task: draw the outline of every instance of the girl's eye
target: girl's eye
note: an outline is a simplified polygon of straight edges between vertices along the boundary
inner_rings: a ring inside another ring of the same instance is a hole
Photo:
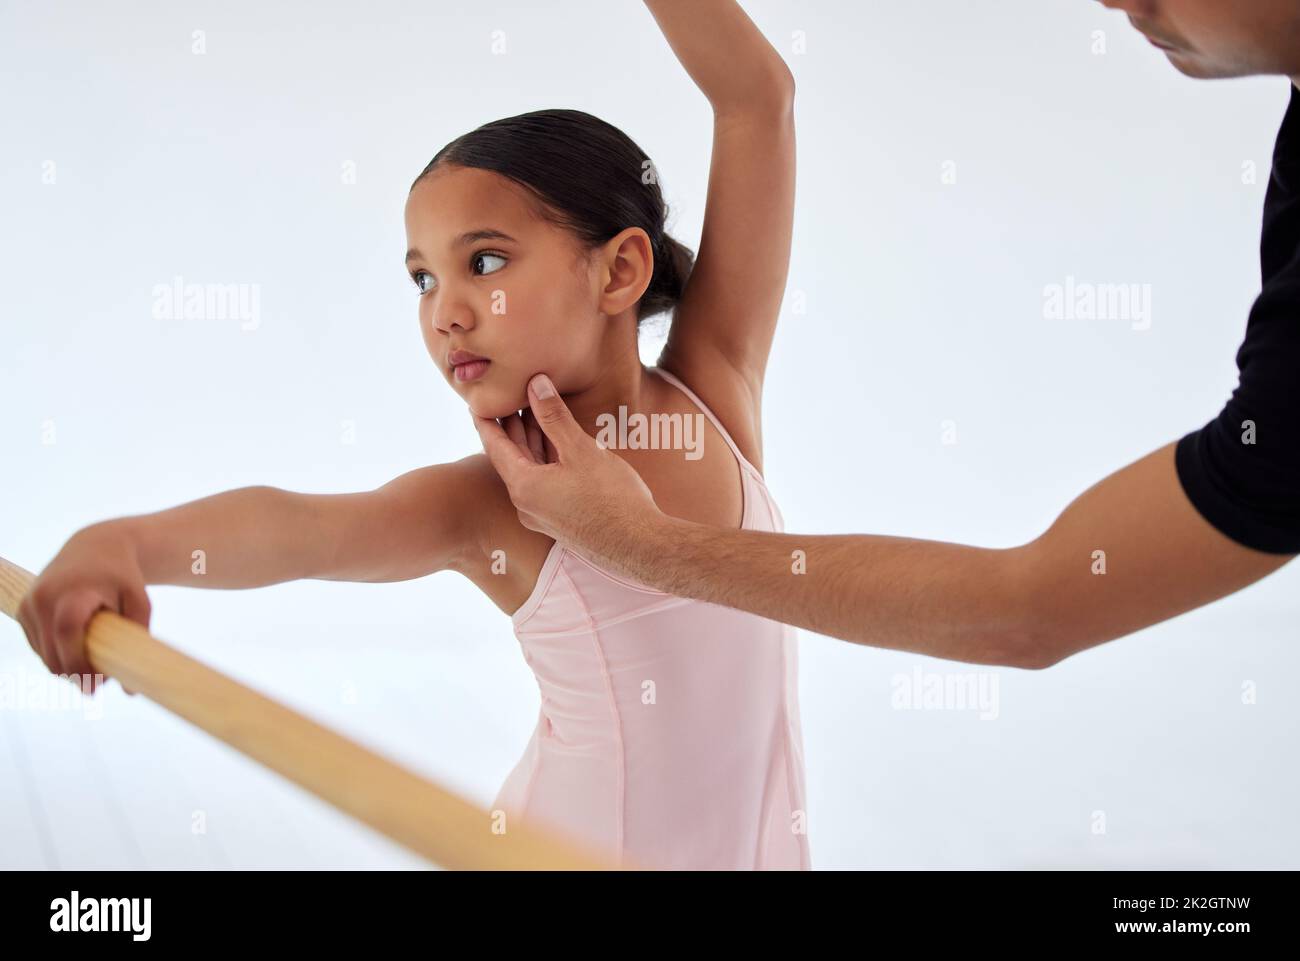
[[[504,256],[494,253],[485,252],[474,255],[471,264],[474,273],[484,275],[494,273],[504,267],[506,260]],[[429,272],[420,270],[415,272],[411,275],[419,294],[428,293],[437,283]]]
[[[425,271],[417,271],[412,274],[412,278],[420,294],[425,293],[432,289],[433,281],[432,275]],[[423,282],[421,278],[424,278]]]
[[[506,260],[503,256],[496,254],[487,252],[476,254],[473,260],[474,269],[476,273],[487,274],[493,273],[502,268],[506,264]],[[490,267],[486,265],[493,261],[499,262],[498,266]]]

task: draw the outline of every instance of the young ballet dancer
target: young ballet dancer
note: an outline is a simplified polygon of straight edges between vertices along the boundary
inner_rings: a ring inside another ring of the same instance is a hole
[[[507,827],[517,819],[568,838],[620,865],[672,869],[806,869],[810,867],[795,636],[789,627],[739,611],[664,594],[601,569],[523,525],[490,461],[481,454],[411,471],[370,492],[314,496],[266,486],[236,489],[151,514],[112,519],[78,530],[41,574],[18,613],[32,646],[54,673],[94,674],[83,649],[86,623],[104,607],[148,626],[147,583],[247,589],[302,578],[383,583],[454,569],[469,579],[507,614],[541,692],[538,726],[492,805]],[[761,477],[760,397],[788,269],[794,196],[793,82],[787,66],[734,0],[645,0],[672,49],[713,108],[713,153],[698,258],[665,232],[666,211],[655,168],[632,140],[613,126],[577,110],[542,110],[489,123],[445,145],[413,183],[406,206],[407,268],[417,290],[419,324],[432,361],[476,416],[502,418],[513,437],[524,437],[527,379],[541,369],[593,437],[613,422],[699,423],[703,433],[690,451],[636,442],[614,445],[669,514],[701,523],[779,532],[784,522]],[[639,363],[638,326],[647,316],[672,311],[670,333],[656,368]],[[192,573],[192,551],[206,551],[206,573]]]

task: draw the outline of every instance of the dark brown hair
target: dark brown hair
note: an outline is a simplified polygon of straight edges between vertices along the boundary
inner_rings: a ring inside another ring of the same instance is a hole
[[[694,253],[664,232],[667,210],[654,167],[645,153],[623,131],[583,111],[550,108],[496,120],[463,135],[441,148],[414,183],[441,166],[451,165],[492,171],[521,184],[544,204],[543,216],[572,231],[589,250],[600,245],[630,226],[641,227],[651,240],[654,262],[652,278],[638,305],[638,322],[676,307],[694,263]]]

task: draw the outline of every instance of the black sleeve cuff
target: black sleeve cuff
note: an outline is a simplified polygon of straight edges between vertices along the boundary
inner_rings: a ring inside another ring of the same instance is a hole
[[[1176,446],[1176,470],[1183,489],[1191,503],[1208,522],[1226,536],[1244,546],[1264,552],[1287,555],[1300,553],[1300,528],[1293,513],[1287,518],[1274,518],[1243,503],[1223,480],[1224,473],[1216,469],[1215,449],[1223,439],[1211,432],[1222,431],[1218,421],[1212,421],[1204,427],[1183,436]],[[1300,488],[1291,493],[1296,500],[1300,500]]]

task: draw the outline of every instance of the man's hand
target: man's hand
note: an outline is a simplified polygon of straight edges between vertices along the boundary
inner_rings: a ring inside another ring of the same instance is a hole
[[[602,448],[580,427],[546,375],[538,373],[528,384],[531,418],[513,414],[502,423],[471,414],[485,451],[508,489],[522,524],[531,529],[547,534],[596,563],[619,567],[619,545],[659,514],[651,493],[635,470],[614,452]]]

